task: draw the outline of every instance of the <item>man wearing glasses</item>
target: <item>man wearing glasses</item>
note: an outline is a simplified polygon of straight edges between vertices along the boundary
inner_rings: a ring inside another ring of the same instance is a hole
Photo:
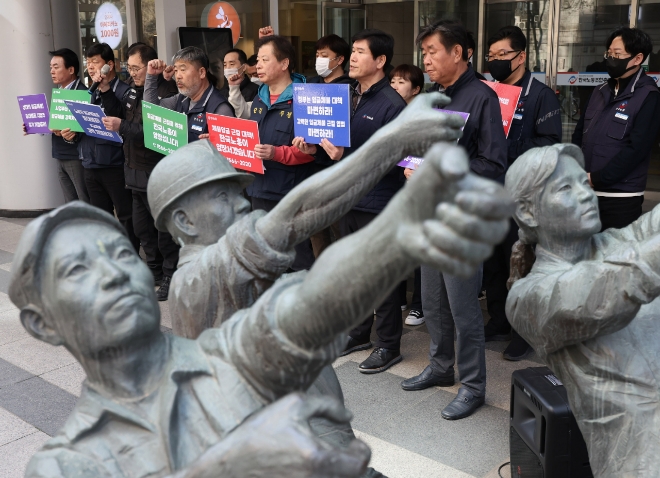
[[[562,126],[559,101],[554,91],[541,82],[534,79],[531,72],[526,68],[526,39],[521,29],[516,26],[504,26],[488,40],[488,52],[486,56],[487,68],[495,80],[504,84],[518,86],[522,88],[507,140],[508,146],[508,167],[522,154],[532,148],[551,145],[562,142]],[[496,247],[493,254],[484,264],[484,285],[490,321],[485,328],[485,341],[511,341],[502,354],[506,360],[518,361],[527,357],[533,350],[521,336],[511,329],[505,313],[505,306],[508,295],[507,281],[509,277],[509,267],[512,247],[518,239],[518,227],[513,220],[506,239]]]
[[[127,68],[133,81],[134,87],[128,91],[122,102],[117,101],[123,113],[123,118],[108,116],[103,121],[107,129],[118,132],[123,137],[126,162],[124,166],[125,183],[132,195],[132,222],[134,230],[145,252],[146,262],[154,277],[156,284],[160,286],[157,295],[159,301],[167,300],[170,280],[178,262],[179,247],[167,232],[156,231],[148,203],[146,190],[149,177],[156,164],[163,158],[162,154],[146,148],[144,144],[142,117],[142,102],[148,62],[157,58],[156,50],[145,44],[139,43],[131,46],[128,52]],[[165,78],[160,74],[158,80],[158,99],[171,96],[178,92],[175,82]]]
[[[585,157],[585,168],[598,198],[602,230],[610,228],[624,228],[641,216],[652,146],[660,129],[660,98],[658,89],[653,79],[647,76],[642,66],[652,50],[652,42],[648,35],[639,29],[623,27],[615,30],[606,41],[605,64],[610,79],[595,89],[586,108],[582,112],[571,141],[581,147]]]

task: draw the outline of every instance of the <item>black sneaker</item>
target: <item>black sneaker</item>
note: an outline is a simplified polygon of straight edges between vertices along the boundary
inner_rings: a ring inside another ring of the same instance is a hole
[[[359,342],[354,338],[349,336],[348,342],[344,350],[340,356],[344,356],[357,351],[366,350],[371,348],[373,344],[369,341],[365,342]]]
[[[408,315],[405,320],[405,324],[411,326],[416,326],[424,324],[425,321],[424,316],[422,311],[413,309],[409,311]]]
[[[510,361],[519,361],[524,359],[530,355],[533,351],[532,347],[520,336],[516,335],[512,340],[503,353],[503,358]]]
[[[373,374],[382,372],[394,365],[402,361],[402,357],[399,350],[392,350],[379,347],[376,347],[368,358],[359,365],[359,372],[367,374]]]
[[[511,340],[512,336],[510,327],[507,329],[496,329],[492,324],[491,320],[484,328],[485,342],[498,341],[507,341]]]
[[[171,276],[164,276],[160,287],[156,293],[158,301],[167,301],[168,297],[171,279]]]
[[[162,284],[163,280],[163,276],[157,277],[154,276],[154,283],[155,287],[160,287]]]

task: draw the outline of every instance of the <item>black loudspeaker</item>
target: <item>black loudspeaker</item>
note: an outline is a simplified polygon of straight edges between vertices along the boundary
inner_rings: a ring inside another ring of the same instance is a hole
[[[545,366],[515,371],[512,376],[510,412],[510,454],[512,478],[593,478],[585,442],[570,409],[566,389],[558,378]]]

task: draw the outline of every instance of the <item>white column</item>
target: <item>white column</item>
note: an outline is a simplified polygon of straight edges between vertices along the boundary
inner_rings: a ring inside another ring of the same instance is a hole
[[[173,55],[180,49],[177,28],[186,26],[185,0],[155,0],[155,6],[156,26],[158,38],[157,46],[159,59],[163,60],[169,63]]]
[[[46,93],[48,98],[53,87],[48,68],[50,58],[48,51],[56,48],[67,47],[81,53],[77,2],[66,0],[1,0],[0,5],[0,44],[4,45],[3,61],[7,65],[19,66],[17,74],[0,75],[0,89],[4,98],[5,112],[0,118],[0,210],[34,210],[54,208],[64,202],[57,175],[57,162],[51,157],[51,135],[35,135],[23,136],[21,128],[22,121],[15,96],[42,93]]]
[[[138,41],[137,26],[136,10],[135,3],[136,0],[126,0],[126,18],[127,38],[127,42],[129,46]]]

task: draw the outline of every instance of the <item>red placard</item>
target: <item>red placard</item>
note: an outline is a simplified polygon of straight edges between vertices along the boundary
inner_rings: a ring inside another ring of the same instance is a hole
[[[481,80],[495,91],[498,96],[500,105],[505,136],[508,136],[512,120],[515,113],[522,88],[518,86],[508,85],[501,83]]]
[[[259,142],[258,122],[253,121],[207,113],[207,119],[209,134],[209,139],[219,152],[237,169],[264,174],[264,170],[263,161],[255,156],[254,149]]]

